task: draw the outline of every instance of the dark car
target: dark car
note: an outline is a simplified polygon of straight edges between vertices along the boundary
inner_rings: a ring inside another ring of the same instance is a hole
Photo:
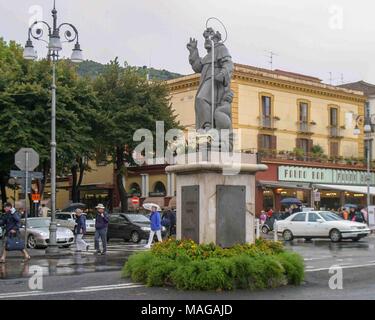
[[[138,244],[141,240],[148,240],[151,229],[151,225],[150,221],[147,217],[142,214],[128,213],[120,213],[118,214],[111,214],[110,216],[107,236],[108,240],[113,239],[122,239],[126,241],[131,241]],[[163,238],[166,234],[166,230],[163,226],[162,234]]]

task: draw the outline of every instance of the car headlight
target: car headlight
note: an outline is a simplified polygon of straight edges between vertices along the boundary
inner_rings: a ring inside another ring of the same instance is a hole
[[[144,231],[151,231],[151,228],[149,227],[141,227],[141,230]]]

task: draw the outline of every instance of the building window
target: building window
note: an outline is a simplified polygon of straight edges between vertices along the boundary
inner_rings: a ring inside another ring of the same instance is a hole
[[[266,128],[273,128],[272,113],[272,98],[271,96],[263,95],[261,97],[261,123],[261,127]]]
[[[299,131],[305,133],[309,133],[310,131],[310,127],[309,120],[310,122],[309,115],[309,102],[303,101],[299,101],[298,104],[298,117]]]
[[[166,189],[163,183],[159,181],[157,183],[156,181],[153,191],[155,193],[161,193],[159,194],[164,193],[164,194],[166,193]]]
[[[141,194],[141,188],[138,183],[132,183],[130,187],[130,192],[132,195],[137,194]]]
[[[313,145],[313,141],[310,139],[297,139],[296,147],[299,149],[303,150],[304,154],[306,155],[310,153],[312,149]]]
[[[277,148],[276,136],[264,134],[259,134],[258,137],[258,150],[262,151],[267,150],[276,150]]]
[[[308,112],[308,104],[304,102],[300,102],[299,107],[299,119],[301,123],[308,123]]]
[[[333,108],[330,108],[330,126],[333,127],[337,127],[338,125],[338,110],[339,109],[331,107]]]
[[[340,136],[339,121],[339,109],[336,107],[330,107],[329,110],[329,122],[330,136],[333,137],[338,137]]]

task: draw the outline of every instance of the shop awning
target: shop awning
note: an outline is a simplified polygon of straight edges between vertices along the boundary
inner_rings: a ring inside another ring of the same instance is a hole
[[[267,188],[277,188],[290,189],[307,190],[311,190],[310,184],[309,183],[289,182],[271,181],[267,181],[259,180],[258,182],[258,186],[264,187]]]
[[[320,189],[332,190],[336,190],[350,192],[361,194],[367,194],[367,187],[365,186],[361,186],[341,185],[329,185],[321,184],[317,184],[313,187]],[[375,195],[375,187],[370,187],[370,193],[373,195]]]

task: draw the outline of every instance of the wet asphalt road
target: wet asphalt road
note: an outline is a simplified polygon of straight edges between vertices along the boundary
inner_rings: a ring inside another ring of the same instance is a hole
[[[114,300],[119,299],[135,300],[144,299],[156,300],[191,299],[333,299],[375,299],[375,237],[370,237],[358,243],[346,242],[335,244],[325,240],[306,242],[300,239],[285,245],[289,249],[298,252],[304,257],[306,270],[305,283],[299,287],[285,287],[271,290],[252,292],[240,290],[233,292],[182,292],[168,288],[148,288],[142,285],[133,283],[128,279],[121,279],[121,269],[129,254],[135,251],[142,250],[143,245],[132,245],[121,242],[111,242],[107,256],[95,256],[92,251],[82,254],[67,255],[58,259],[34,258],[26,265],[16,258],[10,258],[6,264],[0,267],[0,299],[89,299],[96,298],[99,293],[102,299]],[[328,284],[330,277],[329,270],[333,265],[340,265],[343,269],[343,290],[330,290]],[[41,266],[43,271],[43,291],[33,291],[29,289],[30,270],[34,266]]]

